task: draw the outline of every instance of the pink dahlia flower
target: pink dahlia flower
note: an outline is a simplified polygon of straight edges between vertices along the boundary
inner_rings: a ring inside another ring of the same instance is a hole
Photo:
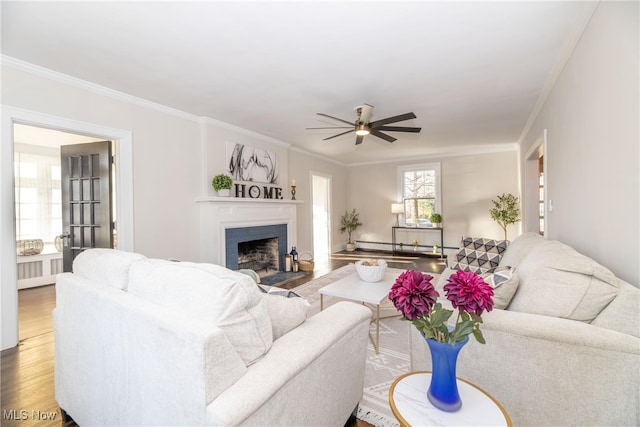
[[[389,298],[397,309],[403,313],[404,317],[410,320],[414,320],[419,317],[428,313],[435,304],[436,300],[439,295],[431,282],[434,277],[416,270],[408,270],[399,275],[392,287],[389,294]]]
[[[474,312],[478,317],[485,311],[491,311],[493,307],[493,288],[489,285],[476,273],[459,270],[448,278],[447,284],[443,287],[447,298],[452,303],[453,307],[468,313]]]

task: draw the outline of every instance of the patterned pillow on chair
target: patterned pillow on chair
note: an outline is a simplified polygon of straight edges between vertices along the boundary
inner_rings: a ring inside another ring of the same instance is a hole
[[[451,266],[452,269],[460,269],[466,271],[471,271],[480,274],[485,273],[491,269],[498,267],[501,259],[509,244],[509,240],[498,240],[468,237],[462,237],[461,248],[458,253],[454,255],[453,262]]]

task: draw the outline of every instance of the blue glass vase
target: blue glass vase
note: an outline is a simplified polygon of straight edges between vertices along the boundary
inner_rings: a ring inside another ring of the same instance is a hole
[[[432,370],[431,381],[427,395],[430,402],[438,409],[448,412],[453,412],[458,410],[462,406],[462,402],[458,392],[456,377],[456,366],[458,355],[463,346],[469,341],[468,335],[464,340],[453,345],[446,343],[441,343],[432,339],[425,339],[428,345],[430,350],[432,362]]]

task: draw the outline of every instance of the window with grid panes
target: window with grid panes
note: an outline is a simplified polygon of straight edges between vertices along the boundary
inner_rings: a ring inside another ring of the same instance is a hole
[[[440,207],[440,167],[439,163],[432,163],[430,164],[403,166],[399,167],[401,194],[404,205],[405,215],[405,225],[410,226],[430,226],[429,216],[433,213],[442,213]]]

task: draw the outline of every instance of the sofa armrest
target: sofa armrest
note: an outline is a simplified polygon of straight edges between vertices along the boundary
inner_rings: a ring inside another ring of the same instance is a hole
[[[502,403],[516,425],[637,425],[640,418],[640,411],[637,397],[640,390],[637,368],[640,364],[640,338],[572,320],[501,310],[484,313],[482,329],[487,344],[483,345],[472,339],[460,353],[457,374],[482,388]],[[410,328],[411,370],[431,370],[430,356],[426,344],[415,328]]]
[[[245,375],[210,404],[208,408],[208,421],[213,424],[228,425],[343,425],[362,397],[369,324],[371,317],[370,309],[352,302],[340,302],[311,317],[299,326],[275,341],[269,352],[261,359],[250,367]]]
[[[54,315],[55,359],[55,396],[60,406],[80,425],[196,425],[205,423],[207,403],[243,375],[247,368],[220,329],[206,326],[113,287],[101,286],[72,274],[59,274],[56,286],[56,307]]]

